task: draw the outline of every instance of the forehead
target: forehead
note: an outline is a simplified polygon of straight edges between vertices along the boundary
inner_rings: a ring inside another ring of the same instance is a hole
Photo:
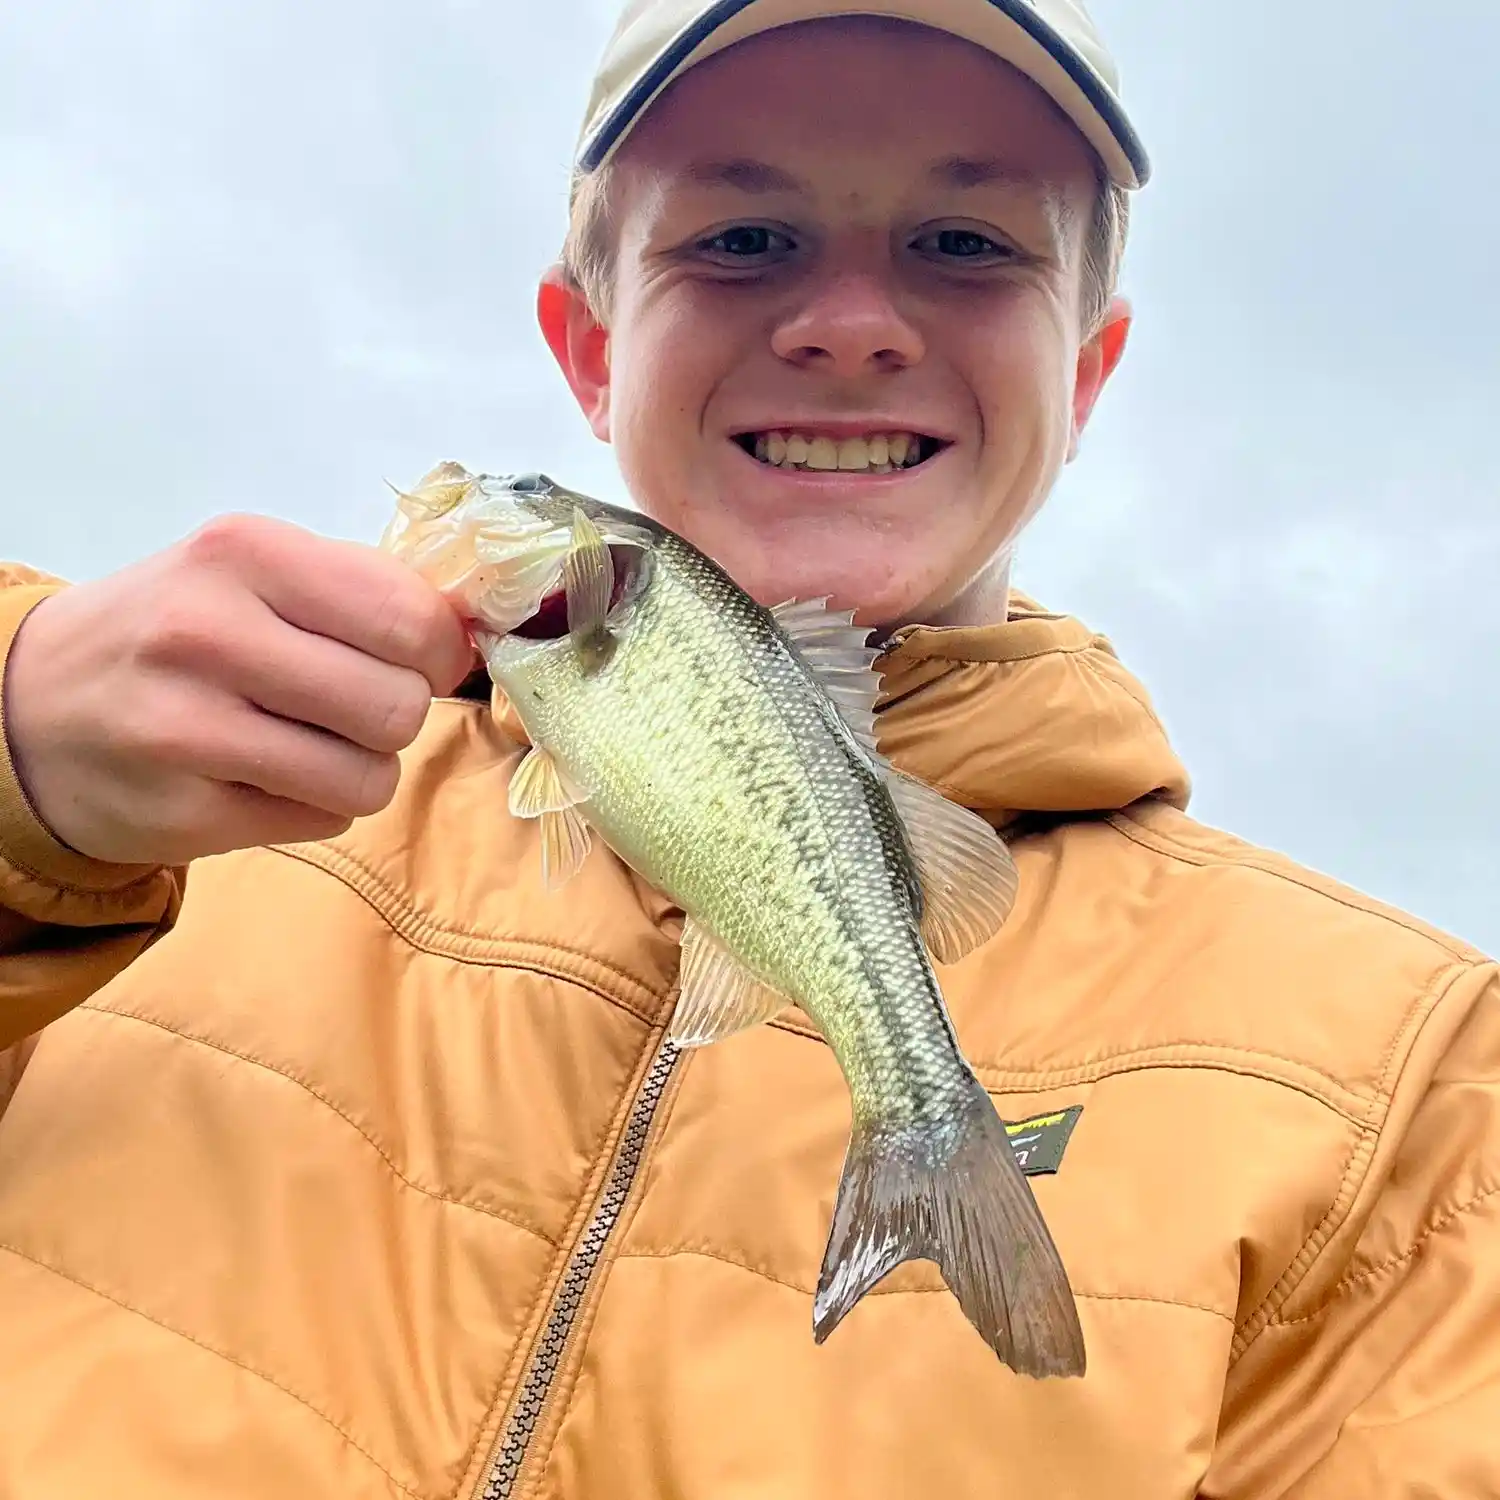
[[[840,17],[785,26],[725,49],[677,80],[652,106],[620,151],[620,164],[657,180],[764,194],[828,185],[830,178],[891,185],[920,178],[951,188],[992,187],[1068,199],[1093,195],[1098,167],[1083,137],[1044,93],[1010,65],[968,42],[917,24],[872,17]]]

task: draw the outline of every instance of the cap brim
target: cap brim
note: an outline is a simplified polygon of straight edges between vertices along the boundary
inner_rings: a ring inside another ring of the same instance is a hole
[[[586,130],[578,151],[579,167],[591,172],[607,161],[650,105],[677,77],[709,56],[751,36],[799,21],[859,15],[905,20],[944,31],[981,46],[1018,69],[1046,92],[1089,141],[1113,182],[1126,189],[1141,188],[1150,176],[1150,158],[1111,88],[1081,52],[1036,12],[1029,0],[715,0],[646,61],[619,96]]]

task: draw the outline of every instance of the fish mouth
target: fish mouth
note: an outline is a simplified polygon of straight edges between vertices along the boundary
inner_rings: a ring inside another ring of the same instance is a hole
[[[534,612],[509,633],[528,640],[545,641],[561,639],[569,634],[566,589],[560,586],[545,594]],[[640,578],[645,555],[641,547],[630,544],[609,543],[608,548],[613,566],[613,586],[609,606],[611,612],[634,590]]]
[[[742,431],[732,435],[732,440],[749,456],[765,466],[797,472],[888,475],[917,468],[951,445],[946,439],[910,429],[870,429],[863,432],[785,427]]]

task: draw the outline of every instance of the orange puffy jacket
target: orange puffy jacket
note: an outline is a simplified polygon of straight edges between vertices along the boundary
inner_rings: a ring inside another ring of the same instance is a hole
[[[908,630],[886,658],[881,743],[895,761],[1006,828],[1022,874],[1019,906],[999,936],[942,976],[961,1043],[1015,1133],[1079,1297],[1091,1367],[1082,1381],[1032,1383],[994,1361],[926,1262],[901,1267],[819,1348],[811,1336],[812,1297],[847,1134],[847,1093],[832,1056],[800,1012],[691,1055],[665,1049],[681,915],[600,847],[563,896],[542,890],[536,828],[505,812],[516,732],[479,700],[436,703],[392,807],[330,843],[205,858],[191,872],[108,868],[69,854],[31,819],[8,767],[0,767],[0,1047],[9,1044],[0,1123],[0,1493],[9,1500],[393,1500],[992,1496],[1300,1498],[1500,1495],[1500,989],[1494,964],[1439,932],[1186,817],[1187,781],[1143,692],[1099,636],[1017,598],[1014,619],[987,630]],[[41,592],[16,576],[0,598],[0,646]]]

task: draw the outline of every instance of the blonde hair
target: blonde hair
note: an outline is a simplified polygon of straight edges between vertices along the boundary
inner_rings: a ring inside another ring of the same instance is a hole
[[[570,193],[569,226],[559,261],[563,274],[582,295],[599,322],[607,326],[612,307],[616,244],[611,207],[609,164],[593,172],[575,171]],[[1090,226],[1085,240],[1081,278],[1081,320],[1085,337],[1091,337],[1102,324],[1118,283],[1129,226],[1130,202],[1128,191],[1110,182],[1101,170]]]

